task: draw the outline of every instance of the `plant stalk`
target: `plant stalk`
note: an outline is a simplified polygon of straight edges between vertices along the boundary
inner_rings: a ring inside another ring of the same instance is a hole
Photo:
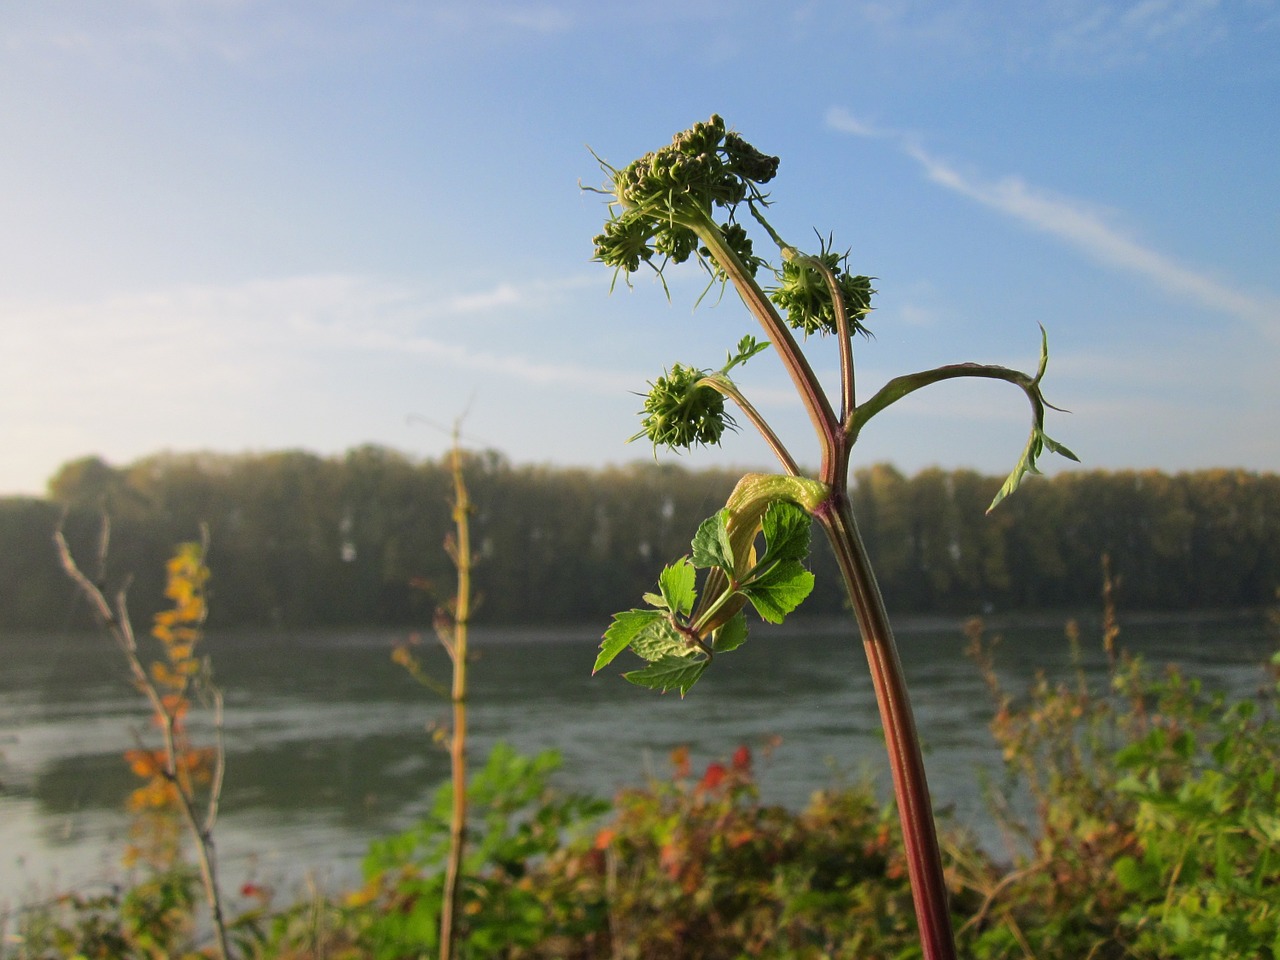
[[[453,960],[460,900],[460,884],[466,839],[467,805],[467,686],[468,626],[471,604],[471,554],[469,529],[470,499],[463,477],[461,454],[455,435],[451,461],[454,496],[453,518],[457,538],[450,551],[457,570],[457,588],[449,631],[451,641],[444,644],[452,660],[452,733],[450,749],[452,793],[453,797],[450,827],[450,841],[441,914],[440,941],[440,960]]]
[[[854,517],[844,486],[833,488],[832,496],[814,514],[828,536],[844,578],[863,641],[882,722],[902,831],[912,894],[924,960],[955,960],[956,955],[945,879],[920,744],[899,655],[884,603]]]
[[[884,732],[908,864],[908,872],[924,960],[956,960],[948,896],[920,742],[896,644],[880,591],[847,496],[849,460],[861,412],[855,405],[850,327],[832,273],[822,268],[833,294],[841,342],[842,417],[839,422],[807,359],[759,286],[715,228],[697,231],[768,336],[803,399],[823,452],[819,478],[831,491],[830,498],[814,511],[835,551],[862,636]],[[915,383],[902,387],[906,393],[915,388]]]
[[[835,414],[810,364],[771,302],[733,249],[729,247],[712,219],[707,216],[705,224],[690,224],[711,253],[712,257],[733,284],[747,308],[760,324],[781,360],[804,405],[810,420],[819,433],[829,433],[837,422]],[[830,452],[824,447],[823,474],[827,467],[825,459]]]
[[[208,805],[202,823],[191,788],[179,775],[178,758],[181,751],[175,733],[175,718],[139,658],[136,639],[128,609],[125,588],[117,592],[115,609],[107,600],[101,586],[88,578],[78,567],[60,526],[53,536],[61,567],[93,608],[100,622],[113,637],[125,656],[135,685],[145,696],[160,726],[165,757],[164,777],[175,789],[182,816],[194,840],[201,880],[210,913],[220,960],[228,960],[232,957],[218,881],[213,831],[216,820],[225,764],[221,692],[210,683],[215,707],[214,723],[216,736],[215,766]],[[110,539],[110,519],[104,515],[100,529],[98,563],[99,571],[105,570],[106,552]],[[207,528],[201,539],[207,543]]]

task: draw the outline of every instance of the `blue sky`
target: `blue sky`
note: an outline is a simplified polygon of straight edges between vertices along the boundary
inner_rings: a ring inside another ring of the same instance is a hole
[[[650,455],[622,442],[636,430],[637,391],[673,361],[714,368],[751,322],[734,297],[692,311],[702,281],[691,271],[671,274],[671,302],[647,279],[609,295],[609,271],[589,260],[604,206],[578,186],[602,181],[587,146],[619,166],[714,112],[783,164],[772,188],[774,224],[796,245],[830,231],[858,271],[877,276],[876,339],[857,346],[863,391],[899,373],[966,359],[1034,367],[1041,322],[1051,338],[1047,397],[1073,413],[1052,416],[1048,429],[1093,468],[1280,467],[1280,3],[1275,0],[1054,0],[1050,2],[862,2],[454,3],[315,0],[7,0],[0,20],[0,493],[38,493],[61,462],[92,453],[119,464],[158,450],[340,450],[369,441],[435,457],[460,414],[469,444],[497,448],[517,462],[603,465]],[[991,383],[942,385],[902,403],[866,428],[856,462],[1008,471],[1026,438],[1027,410],[1016,392]],[[804,464],[815,457],[785,378],[764,354],[740,380]],[[769,465],[765,448],[745,432],[685,463]],[[814,340],[814,365],[833,372],[834,350]]]

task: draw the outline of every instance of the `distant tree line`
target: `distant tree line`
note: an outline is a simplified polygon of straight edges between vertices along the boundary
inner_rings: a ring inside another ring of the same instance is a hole
[[[162,605],[162,564],[177,542],[196,538],[201,522],[211,528],[211,625],[272,624],[286,626],[423,623],[451,589],[453,570],[441,546],[450,524],[450,483],[446,462],[418,461],[383,447],[364,446],[334,458],[293,451],[246,455],[160,454],[118,469],[94,457],[69,462],[51,479],[47,498],[0,498],[0,627],[63,627],[86,620],[56,562],[50,536],[62,517],[75,551],[90,570],[102,511],[113,521],[103,580],[112,591],[130,576],[129,597],[140,616]],[[1280,476],[1223,469],[1171,474],[1150,471],[1080,472],[1034,479],[988,516],[984,511],[1002,481],[970,471],[930,469],[909,477],[890,466],[875,465],[858,472],[850,494],[891,610],[906,613],[1086,607],[1098,601],[1100,556],[1106,552],[1123,580],[1123,602],[1130,608],[1175,610],[1256,606],[1274,601],[1280,580]],[[596,621],[639,602],[663,563],[685,554],[697,523],[721,507],[739,472],[647,464],[592,470],[512,464],[495,452],[469,455],[466,476],[476,508],[473,527],[481,619],[498,624]],[[814,614],[839,612],[843,599],[834,562],[820,543],[812,561],[819,585],[804,610]]]

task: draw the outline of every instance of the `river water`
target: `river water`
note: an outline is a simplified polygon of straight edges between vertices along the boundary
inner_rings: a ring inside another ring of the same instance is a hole
[[[558,785],[603,795],[669,770],[667,755],[676,745],[689,745],[696,765],[727,756],[742,742],[755,747],[764,799],[800,807],[814,790],[842,780],[888,782],[877,713],[862,651],[843,622],[811,622],[785,628],[756,628],[745,647],[719,659],[685,700],[634,688],[612,668],[591,677],[599,629],[474,630],[470,724],[475,757],[500,739],[527,753],[554,748],[564,756]],[[351,630],[296,634],[223,632],[211,627],[203,644],[226,698],[227,773],[217,834],[224,886],[232,891],[248,880],[290,888],[305,877],[333,891],[359,882],[359,862],[370,840],[413,822],[448,771],[448,756],[431,741],[429,726],[448,720],[448,706],[391,662],[390,651],[406,631]],[[120,755],[149,732],[146,705],[129,683],[121,654],[103,634],[0,635],[0,908],[121,879],[120,859],[130,823],[122,802],[136,782]],[[993,844],[983,814],[982,777],[1000,769],[987,727],[992,706],[957,621],[900,622],[899,638],[936,804]],[[1263,687],[1275,639],[1260,618],[1224,617],[1123,622],[1122,646],[1156,663],[1177,662],[1213,687],[1243,696]],[[989,634],[999,634],[998,668],[1007,690],[1020,692],[1039,669],[1065,676],[1071,661],[1060,618],[988,623]],[[1097,677],[1105,670],[1096,623],[1082,623],[1083,668]],[[446,680],[448,661],[428,637],[420,649],[431,672]]]

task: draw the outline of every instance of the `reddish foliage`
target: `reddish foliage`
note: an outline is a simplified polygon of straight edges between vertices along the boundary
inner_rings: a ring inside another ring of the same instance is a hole
[[[724,765],[718,762],[713,762],[708,765],[705,773],[697,787],[702,790],[713,790],[723,782],[728,772]]]

